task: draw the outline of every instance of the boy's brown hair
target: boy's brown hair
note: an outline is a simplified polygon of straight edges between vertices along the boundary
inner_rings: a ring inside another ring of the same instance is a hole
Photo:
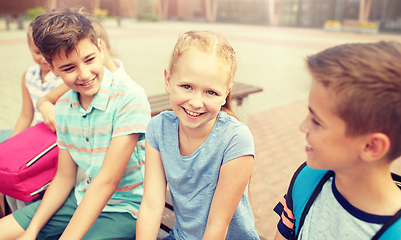
[[[207,31],[190,31],[183,34],[178,40],[175,46],[171,55],[168,70],[172,75],[179,59],[182,54],[191,49],[195,49],[205,53],[209,53],[216,56],[225,64],[229,67],[229,73],[228,77],[229,83],[233,83],[234,77],[237,67],[236,53],[233,48],[226,39],[219,35],[215,33]],[[226,98],[226,103],[222,106],[222,110],[233,116],[237,118],[232,111],[231,102],[231,93],[229,93]]]
[[[92,43],[98,46],[97,37],[96,33],[89,20],[83,15],[77,11],[67,8],[62,8],[58,9],[55,9],[41,14],[36,17],[32,29],[34,42],[48,63],[52,65],[52,59],[56,53],[60,56],[63,50],[66,57],[73,51],[76,50],[76,47],[79,42],[84,39],[88,39],[92,41]]]
[[[377,43],[355,44],[346,44],[330,48],[307,58],[307,66],[313,78],[322,83],[330,92],[334,93],[335,98],[335,102],[332,108],[333,112],[346,122],[346,133],[350,136],[359,136],[365,134],[377,132],[383,133],[389,137],[391,143],[387,158],[392,161],[401,155],[401,44],[396,42],[386,42],[382,41]]]

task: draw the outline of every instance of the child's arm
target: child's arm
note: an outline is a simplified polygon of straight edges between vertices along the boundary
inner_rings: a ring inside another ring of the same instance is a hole
[[[22,80],[22,98],[23,96],[22,108],[21,113],[11,136],[14,136],[28,128],[31,124],[33,119],[34,113],[34,109],[32,101],[28,90],[25,84],[25,79],[26,71],[23,75]]]
[[[37,235],[41,229],[47,222],[51,217],[63,204],[69,195],[75,183],[76,174],[77,168],[76,164],[69,153],[67,149],[59,149],[59,153],[57,173],[46,191],[41,203],[32,220],[29,226],[23,235],[18,239],[35,239]]]
[[[140,206],[137,223],[136,234],[136,239],[141,240],[156,239],[160,225],[164,209],[166,189],[166,181],[165,174],[160,154],[160,152],[155,149],[146,141],[145,148],[145,174],[144,195]]]
[[[75,239],[82,239],[83,237],[96,220],[107,203],[117,188],[121,180],[131,156],[134,150],[140,135],[139,133],[131,134],[112,138],[99,174],[94,178],[84,195],[82,200],[75,212],[71,220],[60,239],[74,240]]]
[[[220,173],[217,185],[211,205],[203,240],[218,239],[225,240],[229,224],[243,194],[250,179],[253,166],[253,156],[249,155],[248,156],[244,156],[234,159],[223,164],[220,169]]]
[[[46,126],[53,131],[55,131],[55,104],[59,98],[69,90],[69,89],[64,83],[59,86],[46,95],[38,99],[37,103],[36,104],[37,109],[42,113],[43,119]]]

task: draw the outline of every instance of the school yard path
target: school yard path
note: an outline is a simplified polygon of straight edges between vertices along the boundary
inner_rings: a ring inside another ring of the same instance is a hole
[[[123,20],[120,28],[115,21],[108,20],[103,22],[108,32],[112,47],[118,58],[122,60],[126,71],[134,80],[144,87],[149,96],[164,93],[163,70],[168,65],[169,56],[179,34],[189,30],[209,30],[217,32],[226,37],[236,50],[238,57],[238,68],[235,81],[260,86],[265,91],[250,96],[237,110],[238,115],[248,124],[255,138],[256,158],[250,189],[252,206],[257,229],[260,235],[267,239],[273,239],[278,218],[271,210],[286,191],[291,175],[305,159],[305,137],[298,129],[299,124],[307,114],[307,97],[309,89],[310,78],[304,67],[304,58],[309,55],[338,44],[354,42],[369,42],[383,40],[401,41],[401,34],[388,34],[366,35],[343,32],[327,32],[320,29],[313,29],[232,24],[214,24],[198,22],[177,22],[139,23],[132,20]],[[0,22],[0,129],[13,127],[19,115],[21,107],[21,75],[33,62],[27,46],[25,32],[12,27],[11,31],[5,31],[5,22]],[[401,174],[401,160],[394,164],[393,170]]]

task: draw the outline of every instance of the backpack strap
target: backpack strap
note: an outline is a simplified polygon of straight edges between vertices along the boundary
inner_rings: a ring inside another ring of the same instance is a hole
[[[300,165],[300,166],[293,175],[293,176],[290,183],[287,193],[287,206],[291,209],[293,209],[293,197],[292,199],[293,193],[292,195],[295,181],[299,174],[305,166],[307,166],[306,162]]]
[[[401,230],[401,208],[395,215],[390,218],[374,236],[371,240],[386,239],[401,239],[400,228]],[[401,176],[398,175],[394,173],[392,173],[392,177],[395,182],[400,189],[401,189]]]
[[[294,229],[290,236],[290,239],[296,239],[303,224],[305,218],[313,202],[321,190],[324,183],[335,173],[327,170],[321,170],[313,169],[307,166],[305,161],[298,169],[293,176],[287,194],[287,206],[293,211],[294,217]]]
[[[375,235],[372,239],[372,240],[385,239],[393,239],[391,240],[401,239],[400,228],[401,230],[401,210],[399,210],[395,215],[391,217]]]
[[[287,205],[293,212],[295,220],[294,221],[295,226],[293,231],[291,234],[289,239],[297,239],[300,231],[299,231],[302,227],[307,214],[314,201],[320,192],[323,186],[328,179],[334,175],[334,171],[312,169],[306,165],[305,161],[297,170],[294,174],[287,193]],[[401,209],[395,215],[391,217],[375,235],[371,240],[386,239],[394,239],[401,240],[401,236],[400,232],[401,226]],[[392,178],[401,190],[401,176],[392,173]]]

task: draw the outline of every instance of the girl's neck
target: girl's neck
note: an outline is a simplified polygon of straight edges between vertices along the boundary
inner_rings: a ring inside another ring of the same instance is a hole
[[[394,215],[397,211],[401,209],[401,191],[394,182],[391,177],[389,166],[381,166],[383,167],[367,168],[360,170],[349,171],[346,173],[336,173],[335,182],[336,187],[341,194],[353,206],[365,212],[378,215]]]
[[[210,121],[207,125],[194,129],[190,129],[180,125],[179,123],[178,132],[179,149],[182,156],[188,156],[194,153],[206,140],[210,134],[213,129],[214,125],[216,121],[217,117],[214,121]]]

